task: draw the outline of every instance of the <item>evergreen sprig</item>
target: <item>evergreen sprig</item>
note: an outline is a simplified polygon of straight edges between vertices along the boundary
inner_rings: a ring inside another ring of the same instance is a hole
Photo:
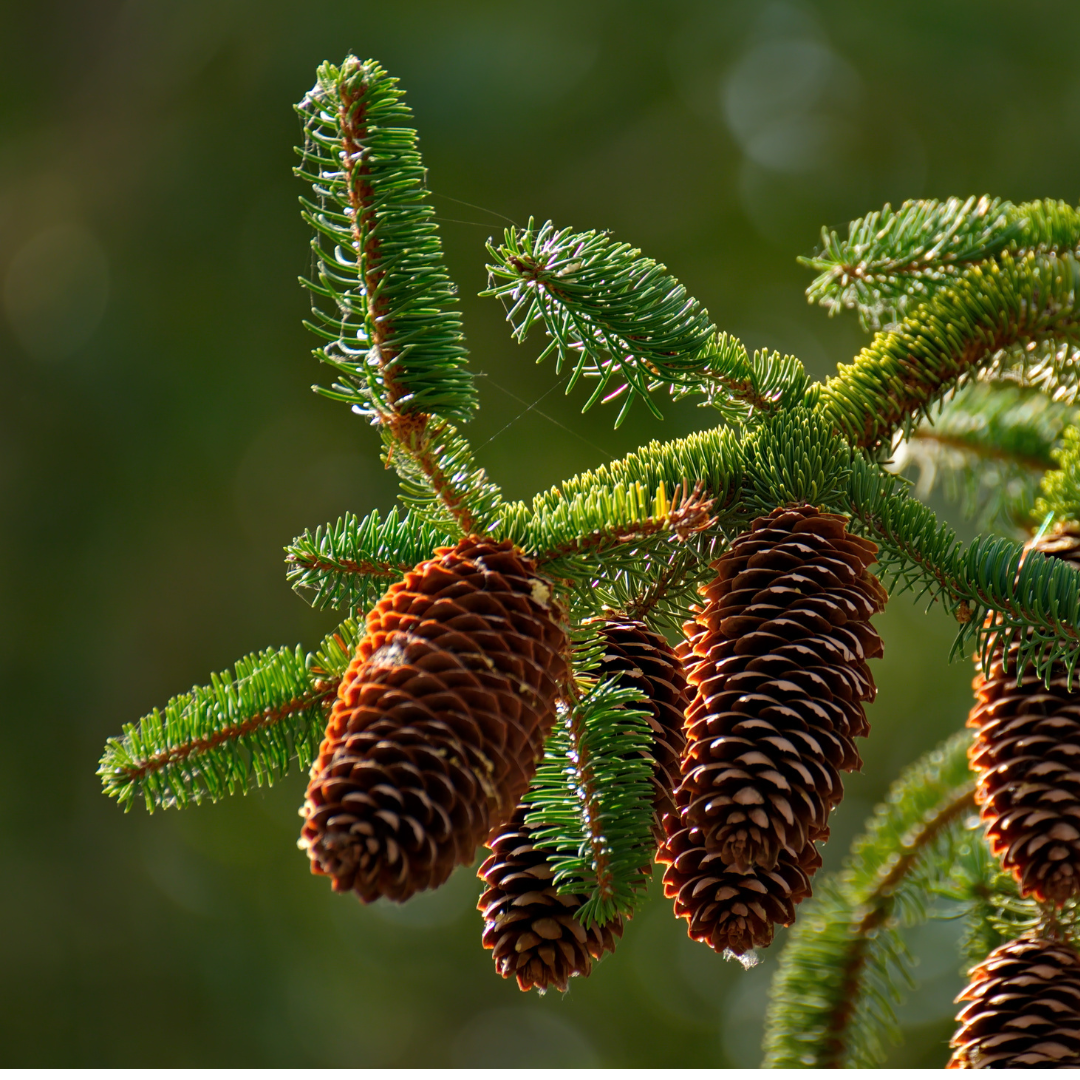
[[[925,421],[894,449],[890,470],[900,474],[912,466],[919,471],[914,493],[924,500],[938,485],[943,487],[949,500],[960,503],[965,514],[986,526],[997,522],[1020,527],[1029,523],[1040,478],[1054,465],[1053,447],[1076,412],[1072,406],[1050,401],[1039,391],[1009,383],[973,382],[948,394],[931,420]]]
[[[318,81],[296,108],[304,123],[306,140],[296,174],[312,184],[315,200],[302,199],[304,218],[315,231],[313,242],[318,281],[304,283],[314,297],[312,330],[327,342],[315,355],[341,373],[339,381],[323,394],[351,404],[356,411],[378,420],[396,414],[426,414],[466,421],[476,406],[476,393],[465,365],[466,355],[454,287],[446,273],[433,209],[427,202],[424,168],[402,90],[378,63],[349,56],[340,67],[325,63],[318,70]]]
[[[820,405],[833,426],[854,445],[869,448],[890,444],[898,427],[909,433],[940,399],[962,379],[973,377],[997,362],[994,372],[1024,378],[1028,346],[1053,343],[1049,353],[1038,354],[1046,390],[1045,366],[1049,363],[1052,376],[1070,363],[1080,335],[1077,287],[1080,282],[1080,262],[1071,254],[1029,252],[1014,256],[1005,250],[999,257],[974,264],[926,301],[911,310],[895,329],[878,333],[850,365],[839,365],[839,372],[820,389]]]
[[[1080,575],[1062,560],[1050,559],[1035,551],[1024,555],[1023,545],[1002,537],[978,537],[965,548],[950,527],[939,524],[933,512],[906,493],[904,481],[889,476],[861,455],[854,455],[848,492],[854,523],[881,545],[880,561],[887,577],[904,590],[918,588],[917,595],[940,601],[959,623],[953,656],[978,651],[985,667],[995,640],[1008,643],[1019,634],[1018,671],[1030,662],[1041,676],[1049,678],[1053,664],[1061,662],[1071,673],[1080,656]],[[984,624],[991,613],[996,618],[992,629]]]
[[[960,733],[910,767],[891,788],[861,837],[855,841],[845,870],[815,886],[815,897],[804,905],[775,974],[766,1023],[764,1068],[870,1067],[881,1063],[889,1038],[897,1035],[895,1008],[900,983],[911,983],[910,963],[900,930],[926,921],[957,849],[967,840],[965,820],[973,809],[974,782],[967,765],[968,734]]]
[[[558,853],[550,862],[561,893],[588,894],[589,900],[575,913],[583,925],[609,922],[615,915],[631,915],[647,884],[656,847],[653,833],[651,736],[647,712],[638,689],[618,686],[618,677],[598,680],[593,673],[603,648],[595,633],[579,635],[576,660],[581,697],[566,705],[548,741],[526,800],[531,808],[525,820],[535,831],[536,842]]]
[[[742,342],[725,331],[717,335],[700,381],[692,385],[672,384],[671,391],[674,398],[679,399],[697,392],[705,396],[703,404],[715,408],[727,423],[752,424],[759,418],[800,404],[810,381],[799,358],[757,349],[751,358]]]
[[[1044,518],[1048,516],[1060,522],[1074,522],[1080,520],[1080,428],[1072,425],[1063,432],[1061,445],[1050,452],[1057,467],[1045,473],[1041,483],[1041,494],[1035,504],[1035,518]]]
[[[837,506],[846,502],[846,491],[851,471],[852,450],[834,431],[820,412],[800,407],[765,418],[744,444],[744,462],[747,502],[766,514],[778,506],[795,503]]]
[[[312,532],[307,530],[286,547],[287,578],[294,590],[316,608],[366,610],[396,580],[423,560],[431,557],[436,548],[453,542],[449,535],[407,513],[400,518],[396,506],[384,518],[376,509],[361,521],[351,513]]]
[[[1080,243],[1080,215],[1075,208],[1059,201],[1043,200],[1018,205],[984,196],[961,199],[907,201],[895,212],[889,205],[849,224],[847,239],[841,240],[835,230],[822,229],[822,247],[815,257],[798,259],[802,264],[820,272],[807,290],[808,301],[821,304],[832,315],[845,308],[857,308],[864,327],[874,329],[900,318],[911,305],[927,298],[967,266],[1005,250],[1075,251]]]
[[[500,488],[490,480],[484,468],[478,465],[468,440],[450,423],[411,423],[407,421],[382,428],[384,443],[383,462],[397,470],[401,483],[401,498],[411,517],[437,531],[456,538],[472,534],[486,534],[495,529],[502,516],[503,501]]]
[[[641,398],[657,418],[662,417],[649,392],[662,384],[681,387],[699,384],[713,350],[715,328],[703,306],[666,272],[666,267],[624,243],[616,243],[605,232],[557,230],[550,221],[537,228],[531,218],[526,229],[506,230],[502,245],[488,244],[490,287],[480,295],[497,297],[506,304],[515,340],[524,341],[533,325],[541,324],[551,339],[538,361],[555,352],[557,373],[565,362],[574,368],[566,389],[569,394],[582,376],[598,381],[582,411],[602,400],[606,402],[626,395],[615,425],[621,425],[634,398]]]
[[[286,773],[295,758],[303,769],[311,763],[319,745],[326,712],[357,643],[357,627],[350,619],[325,639],[318,652],[305,656],[299,648],[268,649],[237,660],[232,670],[212,675],[210,684],[172,698],[163,709],[155,709],[136,724],[125,725],[122,738],[109,739],[98,770],[105,792],[129,809],[136,796],[143,797],[148,810],[199,803],[206,797],[213,803],[230,794],[248,791],[252,783],[268,786]]]

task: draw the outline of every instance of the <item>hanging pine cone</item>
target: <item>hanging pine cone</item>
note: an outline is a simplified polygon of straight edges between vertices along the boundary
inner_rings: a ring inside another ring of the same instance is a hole
[[[565,992],[570,977],[590,974],[593,960],[613,950],[623,931],[624,921],[619,916],[600,927],[595,924],[586,929],[575,914],[589,900],[586,894],[559,895],[550,864],[560,858],[555,851],[536,846],[524,818],[529,808],[523,805],[516,810],[505,831],[489,844],[492,854],[483,862],[477,875],[487,884],[478,905],[484,917],[483,946],[492,950],[496,969],[504,978],[515,977],[523,992],[535,987],[543,992],[552,986]]]
[[[648,720],[653,738],[650,754],[654,764],[654,806],[656,814],[654,831],[659,844],[663,836],[662,822],[664,813],[675,812],[673,793],[679,781],[680,759],[685,747],[684,725],[685,713],[690,701],[681,661],[666,640],[639,620],[610,618],[590,621],[601,624],[600,635],[606,647],[598,672],[604,678],[618,675],[620,686],[632,686],[641,693],[650,714]]]
[[[866,568],[875,560],[876,545],[847,533],[844,518],[802,506],[777,509],[735,540],[730,550],[713,564],[717,577],[702,592],[708,603],[684,628],[688,639],[684,652],[688,680],[695,689],[686,724],[687,744],[678,799],[684,826],[701,830],[700,845],[736,871],[773,870],[784,851],[797,859],[810,842],[823,836],[829,812],[843,797],[839,771],[862,767],[854,739],[869,732],[862,703],[873,699],[876,689],[865,660],[883,655],[880,639],[868,619],[882,609],[888,594]]]
[[[585,928],[575,914],[589,900],[587,894],[560,895],[554,885],[551,865],[560,858],[554,850],[536,846],[524,818],[531,808],[522,803],[503,834],[488,843],[492,853],[478,871],[487,886],[478,905],[485,918],[483,944],[492,950],[497,971],[504,977],[516,977],[521,990],[553,987],[565,992],[569,977],[590,974],[592,961],[613,950],[623,931],[624,919],[618,916],[604,925]],[[621,686],[632,686],[641,693],[650,713],[649,721],[654,740],[650,753],[654,768],[656,831],[659,843],[662,813],[674,808],[672,794],[684,741],[682,731],[683,715],[688,699],[681,664],[666,640],[637,619],[594,619],[606,648],[597,673],[602,677],[617,676]]]
[[[961,1069],[1006,1068],[1057,1068],[1080,1067],[1080,957],[1072,947],[1059,942],[1026,936],[997,947],[972,973],[970,983],[956,1000],[969,1002],[956,1017],[960,1027],[949,1044],[956,1049],[947,1067]]]
[[[1018,881],[1022,893],[1060,904],[1080,890],[1080,684],[1068,689],[1068,671],[1063,663],[1052,666],[1049,688],[1030,666],[1025,669],[1020,687],[1016,686],[1017,664],[1021,641],[1015,637],[1009,646],[1007,660],[1001,642],[994,644],[988,676],[978,674],[973,684],[977,699],[967,724],[977,731],[968,755],[979,778],[976,796],[992,849]],[[1069,526],[1032,543],[1027,548],[1063,560],[1080,570],[1080,530]]]
[[[367,617],[367,633],[343,679],[308,787],[300,846],[308,851],[313,873],[330,875],[335,891],[353,890],[365,903],[384,895],[398,901],[445,882],[455,865],[471,863],[477,845],[510,814],[527,787],[555,717],[554,702],[567,676],[568,639],[550,585],[512,544],[468,537],[451,548],[442,548],[389,589]]]
[[[702,829],[680,827],[674,815],[665,818],[669,834],[658,855],[658,860],[667,867],[663,878],[665,896],[675,899],[675,914],[687,920],[689,937],[708,945],[718,952],[730,951],[741,956],[753,948],[768,946],[774,937],[774,924],[789,925],[795,920],[794,906],[811,895],[810,878],[822,864],[814,843],[806,844],[796,856],[782,848],[774,866],[768,870],[758,868],[741,872],[725,864],[719,852],[709,852],[703,844]]]

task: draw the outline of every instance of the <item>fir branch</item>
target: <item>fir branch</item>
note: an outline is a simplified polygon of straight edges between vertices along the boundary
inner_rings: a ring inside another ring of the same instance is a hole
[[[286,547],[287,578],[294,590],[316,608],[364,610],[370,607],[393,581],[433,554],[436,548],[453,542],[450,536],[408,514],[399,519],[396,506],[383,518],[376,509],[360,522],[352,513],[312,532],[307,530]]]
[[[712,354],[715,329],[705,309],[658,263],[642,256],[640,251],[595,231],[576,233],[569,229],[556,230],[550,221],[537,229],[532,218],[524,230],[507,230],[501,246],[489,242],[489,288],[480,295],[497,297],[509,305],[508,317],[515,340],[524,341],[533,325],[542,324],[551,340],[539,359],[555,352],[557,372],[565,362],[574,368],[566,390],[569,394],[583,375],[598,382],[582,411],[601,400],[607,402],[627,394],[615,424],[619,427],[635,397],[642,399],[657,418],[661,416],[649,393],[661,384],[684,387],[698,384]]]
[[[99,770],[105,792],[129,809],[136,795],[142,795],[148,810],[219,800],[229,794],[248,791],[252,783],[267,786],[286,774],[294,757],[306,769],[316,753],[327,709],[356,645],[358,633],[355,623],[349,619],[322,643],[320,650],[305,657],[299,648],[270,649],[241,658],[230,671],[212,675],[210,685],[197,687],[170,700],[163,710],[155,709],[135,725],[125,725],[123,737],[108,740]]]
[[[878,333],[851,365],[844,365],[820,390],[820,406],[834,427],[855,445],[870,448],[890,443],[895,430],[902,425],[909,432],[943,395],[964,378],[970,378],[1019,347],[1051,341],[1070,350],[1080,341],[1080,315],[1077,311],[1076,287],[1080,281],[1080,264],[1072,254],[1030,253],[1014,256],[1004,251],[998,258],[974,265],[907,315],[895,330]]]
[[[426,418],[416,421],[410,417],[403,417],[383,427],[384,462],[397,470],[402,485],[402,501],[409,509],[410,515],[427,523],[431,528],[457,538],[465,535],[486,534],[496,528],[502,512],[502,496],[499,487],[488,479],[485,469],[476,464],[472,450],[467,440],[449,423],[433,425]]]
[[[899,930],[927,919],[939,879],[964,837],[962,821],[973,808],[974,782],[967,768],[968,734],[960,733],[912,766],[894,784],[861,838],[855,842],[847,868],[818,886],[815,898],[806,904],[790,937],[774,979],[766,1026],[764,1067],[866,1067],[881,1063],[886,1035],[897,1033],[893,1004],[898,1001],[897,982],[910,979],[909,962]]]
[[[759,417],[781,410],[789,409],[800,403],[807,389],[809,381],[801,361],[794,357],[758,350],[750,357],[741,341],[724,332],[717,336],[700,380],[696,385],[686,386],[675,384],[671,386],[672,395],[678,400],[693,393],[702,393],[705,398],[703,404],[715,408],[727,423],[750,424]]]
[[[427,204],[424,168],[403,93],[378,63],[348,56],[340,68],[325,63],[318,70],[318,81],[296,108],[304,123],[306,142],[296,174],[312,184],[316,201],[302,200],[305,219],[313,229],[318,283],[304,282],[314,298],[312,330],[329,343],[315,354],[343,376],[326,394],[375,419],[417,412],[465,421],[476,407],[476,394],[468,371],[459,315],[452,311],[457,292],[446,274],[433,208]]]
[[[520,502],[503,506],[498,533],[528,551],[555,551],[610,525],[619,526],[619,521],[605,520],[598,508],[607,503],[617,505],[617,491],[623,490],[623,500],[635,485],[644,492],[673,491],[684,482],[703,482],[701,493],[712,501],[711,512],[716,515],[718,528],[726,528],[733,522],[741,522],[746,516],[740,504],[744,473],[741,448],[732,432],[722,426],[666,442],[652,441],[624,457],[570,478],[533,498],[531,506]],[[644,513],[651,513],[651,503],[646,501],[640,504]]]
[[[916,495],[924,500],[940,482],[951,500],[960,502],[966,515],[986,526],[998,520],[1020,526],[1028,524],[1039,480],[1053,466],[1052,449],[1075,412],[1072,407],[1048,400],[1041,392],[1007,383],[973,382],[947,395],[932,421],[924,421],[908,440],[899,441],[888,469],[898,474],[917,467]]]
[[[993,256],[1005,249],[1074,252],[1080,244],[1080,217],[1074,207],[1047,199],[1018,206],[984,195],[980,198],[907,201],[895,212],[889,205],[849,224],[847,240],[841,241],[834,230],[822,229],[822,247],[814,257],[798,259],[802,264],[820,272],[806,291],[809,302],[822,304],[832,316],[844,308],[857,308],[864,327],[877,330],[884,324],[898,320],[909,307],[928,298],[970,264]]]
[[[801,407],[765,418],[744,445],[746,485],[746,501],[766,513],[782,505],[804,503],[833,506],[845,504],[852,457],[851,449],[834,433],[826,419],[819,412]]]
[[[977,649],[985,668],[995,640],[1009,641],[1019,634],[1018,672],[1030,662],[1041,677],[1048,680],[1053,664],[1062,662],[1070,674],[1080,656],[1080,576],[1062,560],[1050,559],[1037,552],[1024,553],[1022,545],[1001,537],[977,538],[965,549],[949,527],[939,524],[933,512],[906,494],[903,482],[887,475],[860,455],[854,455],[848,493],[853,522],[881,545],[880,560],[886,575],[905,590],[919,586],[918,595],[941,601],[959,623],[953,656]],[[994,615],[993,625],[986,625],[989,616]]]
[[[1062,433],[1062,446],[1052,449],[1051,454],[1058,467],[1047,472],[1042,479],[1040,496],[1035,504],[1035,518],[1044,518],[1048,515],[1059,522],[1072,522],[1080,520],[1080,428],[1072,425]]]
[[[525,821],[535,832],[536,842],[558,853],[550,861],[560,893],[588,894],[589,899],[576,914],[584,926],[608,922],[618,915],[631,915],[647,884],[655,846],[653,835],[651,733],[646,709],[637,688],[619,686],[617,677],[599,681],[588,670],[595,667],[601,650],[594,632],[578,642],[576,663],[580,696],[563,708],[525,802],[531,807]]]

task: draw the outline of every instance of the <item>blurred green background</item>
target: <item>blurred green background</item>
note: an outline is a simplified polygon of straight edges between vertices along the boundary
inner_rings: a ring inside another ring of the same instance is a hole
[[[481,391],[482,412],[470,431],[484,461],[511,497],[522,497],[659,434],[675,437],[711,420],[688,404],[655,423],[642,410],[616,433],[613,414],[552,393],[539,407],[575,434],[524,408],[554,384],[553,368],[532,365],[540,343],[510,344],[499,304],[474,298],[485,282],[483,241],[512,219],[606,228],[667,263],[724,327],[756,346],[796,353],[821,377],[863,342],[854,317],[830,321],[801,296],[809,276],[793,260],[815,248],[819,228],[908,197],[989,192],[1016,200],[1080,195],[1080,4],[981,0],[602,2],[184,0],[8,0],[0,6],[0,455],[3,750],[0,756],[0,1061],[5,1066],[754,1066],[775,945],[749,974],[690,941],[656,888],[617,951],[564,997],[525,995],[497,977],[480,943],[475,878],[463,868],[443,890],[396,908],[333,895],[295,847],[304,776],[211,808],[127,816],[100,794],[94,768],[106,736],[241,655],[270,644],[315,643],[334,617],[313,612],[285,586],[282,546],[305,527],[393,502],[396,484],[378,465],[376,434],[346,410],[309,393],[320,373],[301,325],[308,304],[295,279],[311,265],[291,170],[299,126],[292,111],[322,59],[373,55],[402,79],[416,116]],[[971,668],[946,662],[951,629],[942,616],[898,597],[880,623],[886,642],[864,773],[851,779],[825,855],[831,867],[897,770],[964,722]],[[892,1064],[943,1064],[952,996],[961,985],[948,924],[916,935],[923,988],[902,1011],[908,1038]]]

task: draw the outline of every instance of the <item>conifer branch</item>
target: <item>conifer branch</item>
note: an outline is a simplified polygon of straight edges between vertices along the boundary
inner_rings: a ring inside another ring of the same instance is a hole
[[[755,504],[760,511],[769,512],[778,506],[803,503],[819,506],[844,504],[851,470],[851,449],[833,431],[825,418],[817,411],[800,406],[764,419],[744,445],[746,502]]]
[[[910,312],[894,330],[878,333],[851,365],[844,365],[820,390],[820,405],[831,424],[855,446],[873,448],[889,443],[897,427],[909,431],[950,388],[1007,356],[1022,355],[1008,350],[1053,341],[1065,364],[1080,337],[1080,314],[1076,292],[1080,279],[1080,264],[1072,254],[1036,253],[1013,255],[1005,251],[996,259],[972,265],[949,284]]]
[[[577,660],[580,697],[567,704],[546,745],[544,761],[539,765],[525,802],[531,807],[525,818],[538,843],[558,853],[550,861],[560,893],[589,895],[576,915],[584,926],[607,923],[619,915],[630,916],[646,885],[656,845],[653,835],[651,732],[639,690],[619,686],[617,677],[598,681],[592,674],[603,648],[594,633],[578,641]]]
[[[501,515],[502,497],[499,487],[488,479],[486,471],[476,464],[469,442],[449,423],[434,425],[429,422],[417,423],[406,417],[383,427],[385,448],[383,461],[396,468],[402,483],[402,500],[412,515],[437,530],[457,538],[467,535],[487,534],[495,528]]]
[[[1071,425],[1062,433],[1062,445],[1051,450],[1051,455],[1057,465],[1056,469],[1047,472],[1042,478],[1041,487],[1042,494],[1035,502],[1035,517],[1040,519],[1050,515],[1059,522],[1080,521],[1080,428]]]
[[[1032,552],[1025,557],[1022,545],[1001,537],[976,538],[966,549],[948,526],[940,525],[932,511],[906,494],[902,481],[888,476],[860,455],[853,456],[849,493],[851,515],[881,547],[880,560],[886,575],[905,590],[919,585],[918,595],[941,601],[959,623],[953,656],[977,649],[985,666],[989,661],[989,650],[999,635],[1007,643],[1014,635],[1022,635],[1017,660],[1020,671],[1030,662],[1041,677],[1049,678],[1053,664],[1062,662],[1071,673],[1080,656],[1080,575],[1064,562]],[[993,627],[985,625],[989,614],[996,616]]]
[[[410,112],[396,83],[377,63],[348,57],[339,69],[326,63],[319,70],[319,81],[298,107],[308,138],[297,174],[312,183],[317,202],[303,200],[305,220],[313,227],[319,283],[304,282],[315,298],[313,331],[329,343],[315,354],[338,371],[343,378],[321,394],[347,403],[378,425],[388,446],[387,458],[401,475],[409,499],[436,524],[458,536],[486,532],[491,505],[499,500],[498,491],[474,464],[467,444],[448,421],[468,419],[476,406],[476,393],[468,370],[459,316],[452,310],[457,292],[446,273],[433,208],[426,203],[425,176]]]
[[[355,623],[348,620],[324,641],[320,650],[305,657],[300,649],[270,649],[239,659],[232,670],[211,677],[211,683],[171,699],[163,710],[155,709],[136,725],[125,725],[123,737],[109,740],[99,769],[105,793],[116,798],[127,810],[136,796],[142,795],[148,810],[219,800],[227,794],[248,791],[251,785],[269,785],[285,774],[294,758],[307,768],[317,749],[327,708],[354,650],[358,634]]]
[[[360,522],[352,513],[312,532],[307,530],[286,547],[287,579],[295,590],[315,608],[364,610],[371,606],[393,581],[433,554],[436,548],[453,542],[450,536],[407,514],[400,519],[396,506],[383,518],[376,509]]]
[[[899,474],[913,466],[918,469],[916,496],[925,499],[940,482],[949,498],[961,503],[965,513],[985,524],[998,520],[1022,526],[1030,520],[1038,482],[1046,470],[1053,468],[1052,449],[1076,411],[1070,406],[1048,400],[1041,392],[1007,383],[973,382],[947,395],[932,421],[924,421],[910,437],[895,446],[889,470]]]
[[[748,425],[779,410],[790,409],[801,402],[810,383],[802,363],[797,358],[759,349],[750,357],[741,341],[724,332],[717,335],[699,382],[692,386],[671,385],[672,396],[677,400],[694,393],[702,393],[706,399],[702,404],[715,408],[726,422]]]
[[[846,308],[857,308],[864,327],[877,330],[886,323],[898,320],[910,305],[925,300],[970,264],[992,257],[1005,249],[1068,252],[1080,246],[1080,214],[1066,203],[1044,200],[1018,205],[985,196],[980,198],[907,201],[895,213],[889,205],[849,224],[847,238],[841,242],[835,230],[822,229],[822,248],[813,258],[800,258],[798,262],[820,272],[807,290],[808,301],[821,304],[832,316]]]
[[[427,414],[465,421],[475,408],[476,395],[468,372],[459,316],[451,310],[457,294],[446,273],[433,209],[426,201],[424,168],[402,90],[378,63],[349,56],[339,68],[327,63],[319,67],[317,83],[298,106],[307,139],[296,174],[312,184],[316,201],[302,200],[305,220],[313,227],[318,283],[304,282],[315,298],[313,330],[329,343],[315,354],[345,376],[327,395],[352,404],[357,411],[377,419],[402,414]]]
[[[574,368],[566,390],[569,394],[583,375],[598,382],[582,411],[601,400],[608,402],[626,395],[615,425],[621,425],[634,398],[641,398],[657,418],[662,417],[649,392],[662,384],[684,387],[698,384],[712,354],[715,329],[705,309],[658,263],[626,244],[613,242],[605,233],[556,230],[551,221],[537,228],[532,218],[524,230],[506,230],[502,246],[489,243],[489,288],[480,295],[497,297],[509,305],[508,316],[515,340],[524,341],[533,325],[542,324],[551,340],[539,359],[555,352],[557,372],[565,362]]]
[[[968,734],[961,732],[907,770],[891,789],[861,838],[855,841],[847,869],[822,883],[806,906],[789,939],[774,980],[766,1027],[764,1067],[868,1067],[884,1058],[885,1036],[896,1034],[897,981],[908,979],[909,960],[898,929],[926,920],[938,887],[963,836],[961,821],[973,807],[974,782],[967,765]]]

